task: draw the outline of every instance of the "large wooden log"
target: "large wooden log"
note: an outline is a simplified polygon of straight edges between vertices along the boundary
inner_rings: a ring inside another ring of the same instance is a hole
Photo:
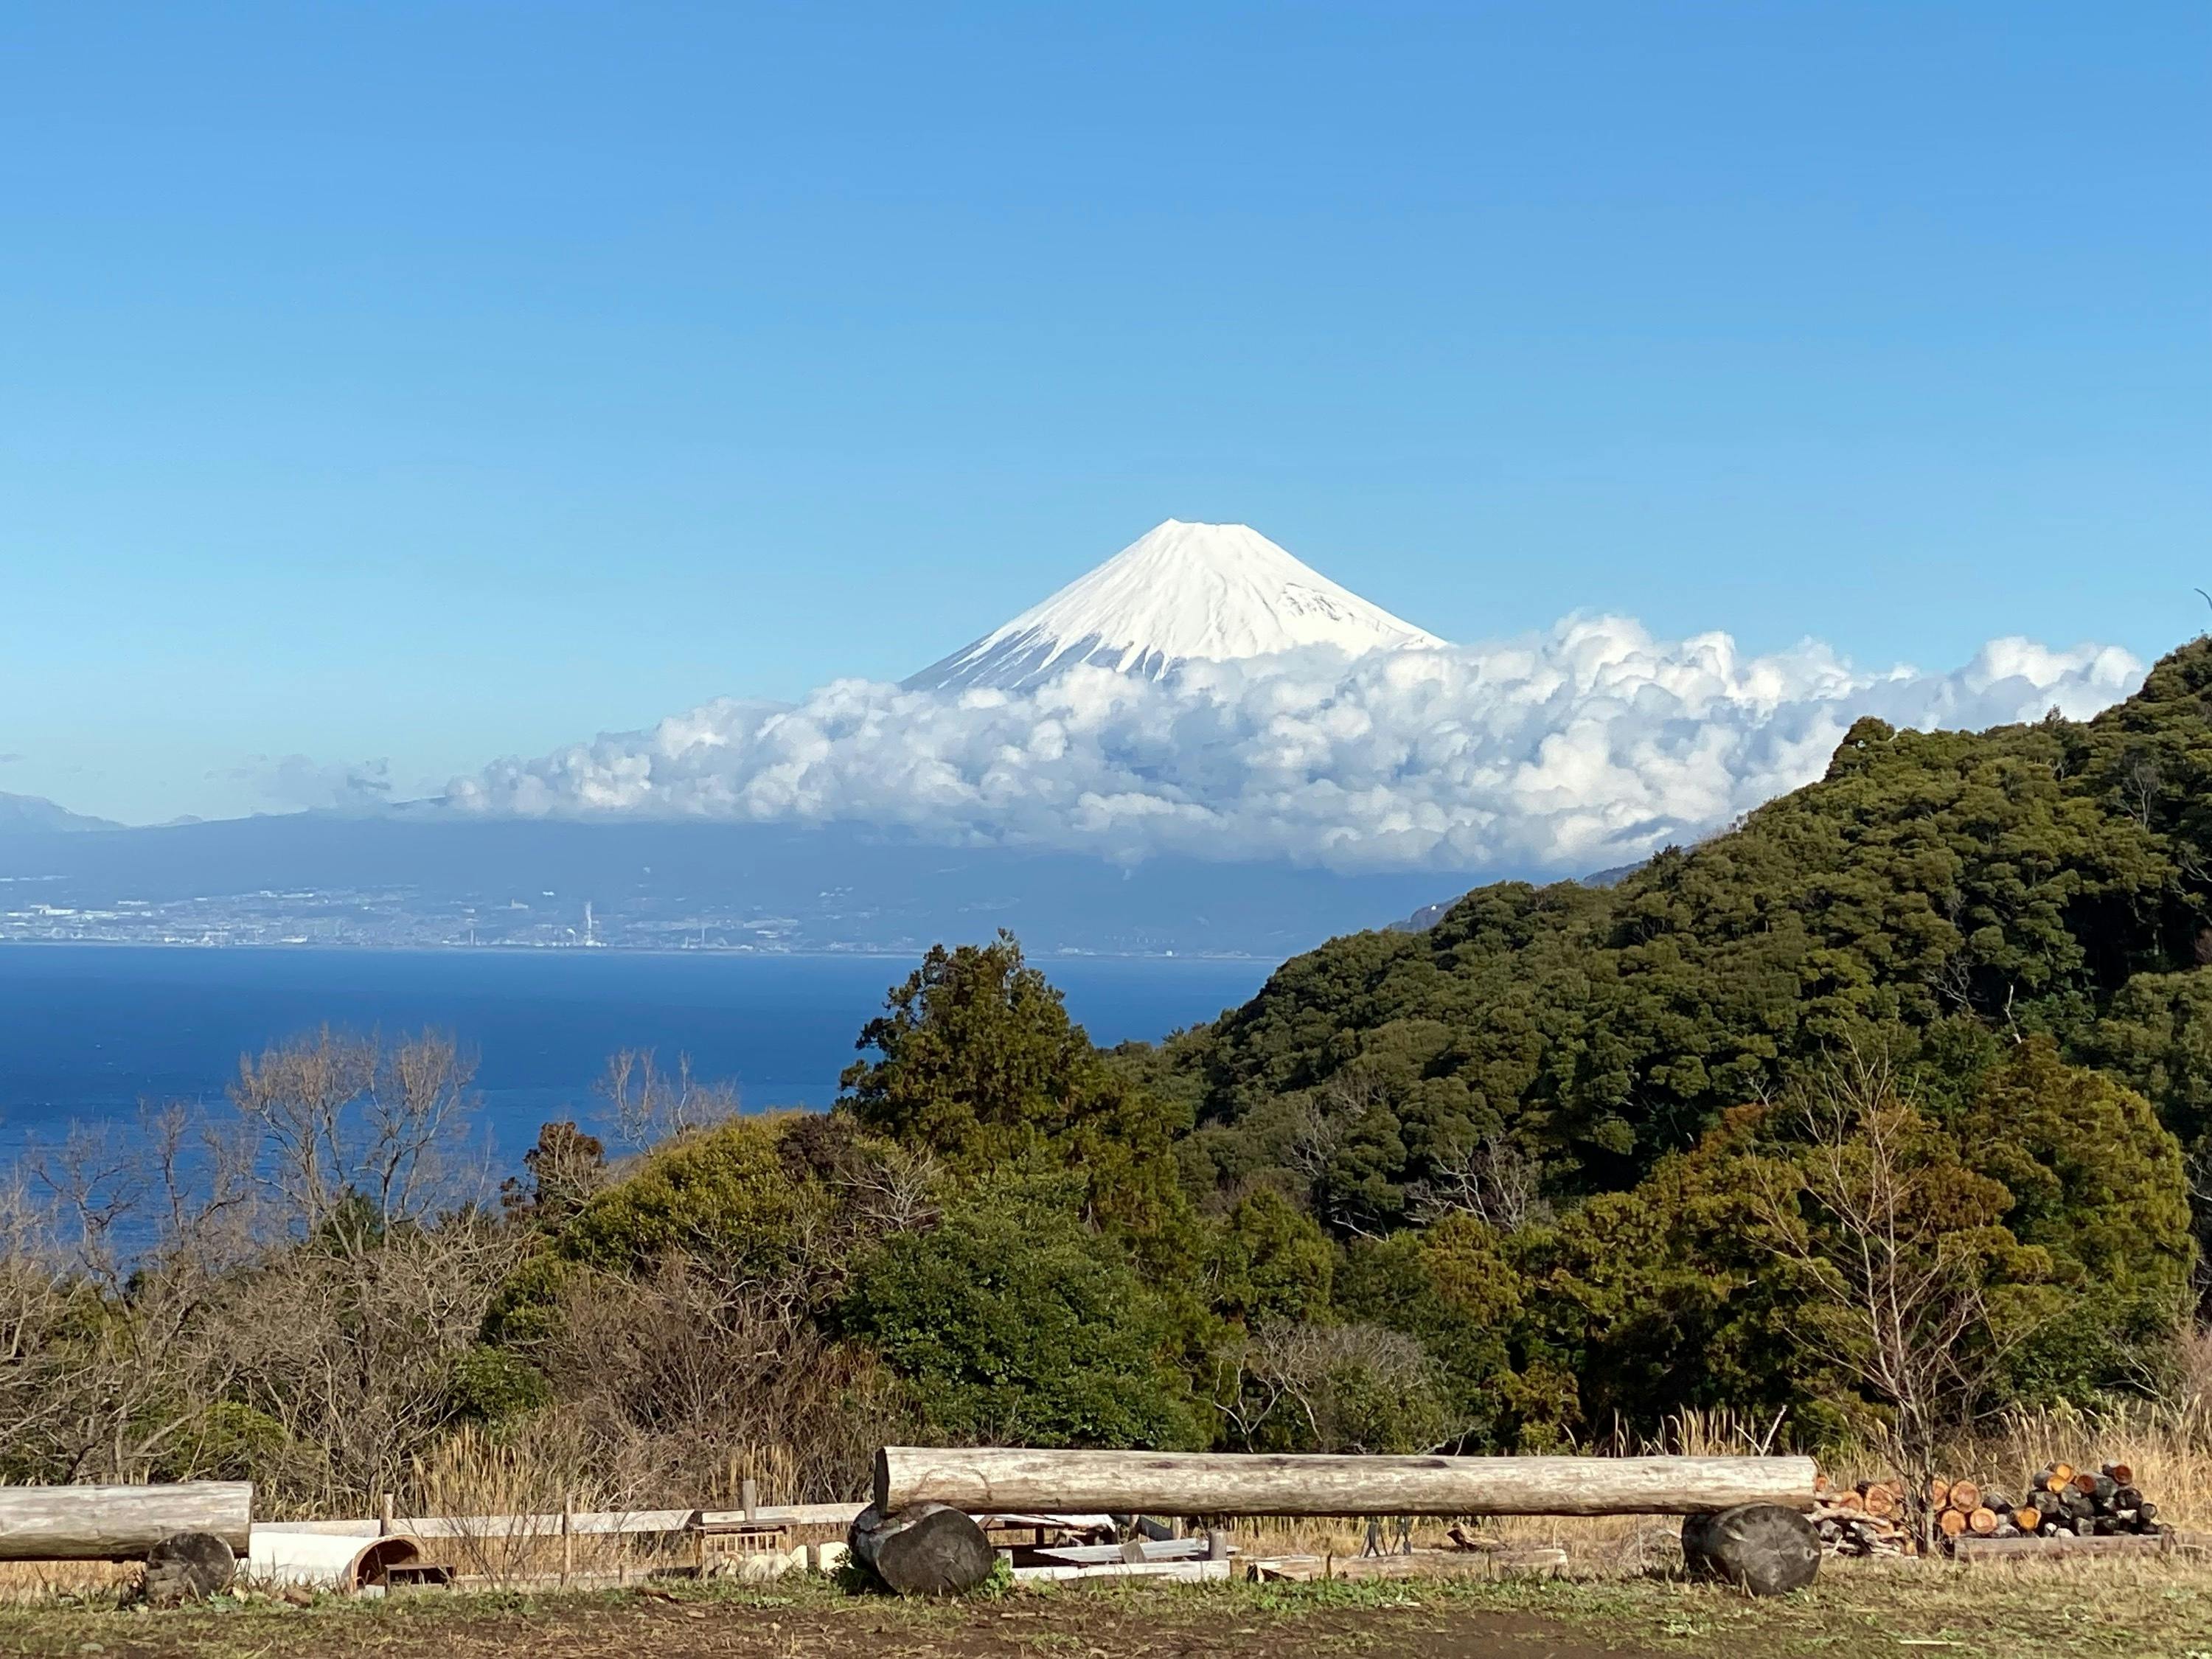
[[[1498,1457],[1298,1455],[886,1447],[878,1452],[875,1474],[875,1507],[884,1512],[932,1501],[975,1512],[1036,1510],[1149,1513],[1170,1516],[1520,1515],[1690,1514],[1764,1502],[1803,1511],[1814,1507],[1814,1462],[1803,1457]]]
[[[975,1588],[990,1575],[997,1556],[980,1527],[969,1513],[939,1504],[925,1502],[884,1512],[872,1507],[863,1510],[852,1524],[848,1539],[850,1552],[890,1588],[902,1595],[954,1595]]]
[[[162,1540],[180,1533],[206,1533],[218,1538],[237,1554],[246,1553],[249,1544],[252,1487],[248,1482],[199,1482],[143,1486],[0,1486],[0,1560],[142,1559]]]

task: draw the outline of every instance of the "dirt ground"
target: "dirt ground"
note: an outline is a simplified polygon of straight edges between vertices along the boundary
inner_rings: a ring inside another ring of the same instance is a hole
[[[1778,1659],[1860,1659],[1877,1654],[2033,1652],[2041,1659],[2106,1654],[2139,1659],[2212,1659],[2212,1567],[2157,1563],[2088,1572],[1850,1565],[1827,1571],[1814,1591],[1765,1602],[1653,1573],[1627,1578],[1066,1589],[937,1605],[843,1595],[821,1581],[791,1581],[767,1589],[704,1587],[549,1596],[422,1592],[380,1601],[326,1601],[303,1607],[270,1600],[160,1613],[108,1606],[0,1609],[0,1654],[210,1659],[1194,1659],[1222,1653],[1277,1659],[1350,1656],[1368,1659],[1621,1659],[1690,1653]]]

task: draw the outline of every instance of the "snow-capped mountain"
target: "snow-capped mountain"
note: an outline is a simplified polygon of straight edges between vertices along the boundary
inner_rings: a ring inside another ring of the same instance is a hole
[[[1168,520],[1102,564],[997,629],[905,681],[908,689],[1024,689],[1084,661],[1155,679],[1188,659],[1229,661],[1326,645],[1353,656],[1380,649],[1438,647],[1444,642],[1334,583],[1248,526],[1192,523]]]

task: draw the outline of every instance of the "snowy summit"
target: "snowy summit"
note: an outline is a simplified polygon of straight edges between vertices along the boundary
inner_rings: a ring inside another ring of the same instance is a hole
[[[998,629],[904,682],[908,690],[954,690],[979,687],[1012,690],[1034,686],[1079,662],[1157,679],[1188,659],[1227,661],[1321,646],[1355,656],[1376,650],[1442,646],[1443,641],[1338,586],[1247,525],[1192,524],[1170,519],[1104,562]]]

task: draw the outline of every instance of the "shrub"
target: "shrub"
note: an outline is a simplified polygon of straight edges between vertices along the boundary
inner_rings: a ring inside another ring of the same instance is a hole
[[[806,1220],[822,1206],[818,1188],[794,1177],[778,1152],[780,1122],[770,1118],[735,1119],[665,1145],[650,1153],[634,1174],[589,1200],[561,1236],[557,1249],[569,1260],[608,1271],[638,1273],[678,1254],[749,1274],[775,1273],[792,1263],[802,1243]]]
[[[1115,1249],[1064,1209],[999,1183],[949,1210],[935,1231],[891,1236],[859,1262],[841,1315],[846,1331],[870,1341],[899,1376],[933,1431],[950,1439],[1055,1446],[1188,1447],[1201,1443],[1186,1377],[1167,1358],[1171,1335],[1165,1311]]]

